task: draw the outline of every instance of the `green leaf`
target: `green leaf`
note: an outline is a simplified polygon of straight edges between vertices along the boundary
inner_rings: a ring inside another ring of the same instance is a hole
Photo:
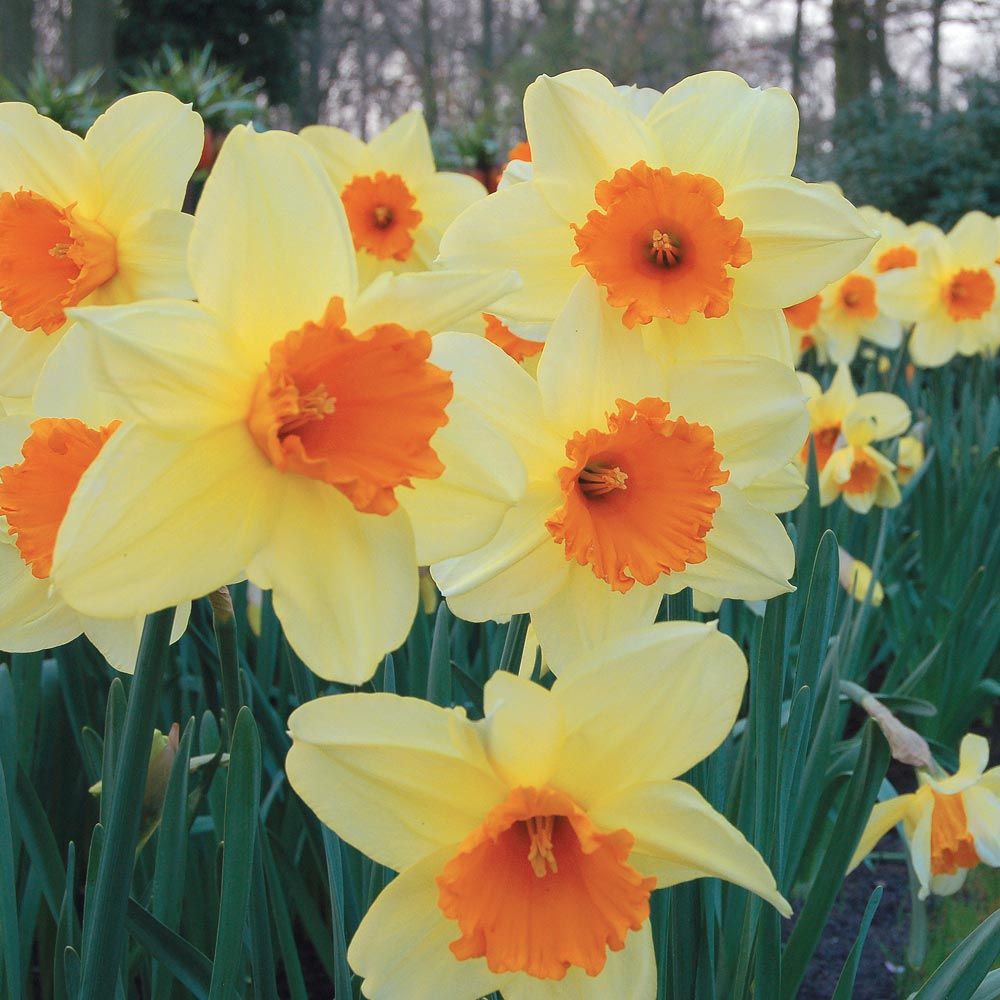
[[[57,922],[65,890],[65,874],[56,841],[44,809],[31,781],[20,766],[17,773],[16,790],[17,810],[22,841],[32,862],[33,868],[39,875],[45,899],[53,919]]]
[[[66,887],[58,924],[54,950],[53,975],[53,984],[56,1000],[76,1000],[77,993],[71,990],[66,980],[66,954],[69,949],[75,952],[79,945],[79,927],[74,902],[75,880],[75,844],[71,841],[68,846],[66,876]]]
[[[21,975],[19,929],[16,893],[16,875],[13,851],[14,837],[7,782],[2,760],[0,760],[0,954],[8,995],[13,999],[21,995]]]
[[[862,918],[857,938],[847,958],[831,1000],[851,1000],[854,992],[854,986],[863,950],[871,924],[883,894],[883,887],[880,885],[875,888],[869,900]]]
[[[445,601],[441,601],[437,610],[430,653],[426,698],[434,704],[447,707],[452,701],[450,630],[451,614]]]
[[[209,1000],[229,1000],[240,977],[244,926],[246,922],[252,878],[253,858],[258,819],[261,765],[261,753],[258,733],[250,709],[242,708],[235,722],[226,788],[224,828],[224,848],[220,905]]]
[[[1000,953],[1000,909],[998,909],[963,940],[941,964],[922,987],[913,996],[910,1000],[970,1000],[977,992]]]
[[[983,981],[970,1000],[1000,1000],[1000,969],[990,972]]]
[[[198,1000],[208,1000],[212,970],[212,963],[202,952],[160,922],[131,897],[127,909],[127,923],[129,931],[140,945],[167,968],[182,985]]]

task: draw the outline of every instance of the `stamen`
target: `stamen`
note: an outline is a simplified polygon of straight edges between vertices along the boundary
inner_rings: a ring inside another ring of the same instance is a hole
[[[658,229],[653,229],[650,245],[650,255],[653,262],[665,267],[670,267],[679,263],[681,259],[680,248],[680,241],[675,237]]]
[[[524,821],[530,837],[530,846],[528,860],[537,878],[544,878],[548,872],[557,873],[559,868],[554,854],[552,837],[555,818],[551,815],[530,817]]]
[[[298,404],[299,412],[283,420],[278,434],[280,438],[296,432],[306,425],[317,420],[321,420],[326,416],[331,415],[335,412],[336,400],[328,394],[324,383],[320,383],[307,393],[298,395]]]
[[[59,243],[52,246],[48,252],[50,256],[58,258],[65,258],[69,253],[71,249],[71,244],[65,243]]]
[[[628,475],[621,468],[609,466],[601,463],[593,463],[585,466],[579,475],[577,481],[582,492],[589,496],[598,496],[605,495],[615,490],[625,490],[627,486]]]
[[[383,205],[377,205],[373,211],[374,221],[377,228],[382,229],[388,228],[394,220],[394,215],[392,210],[389,206]]]

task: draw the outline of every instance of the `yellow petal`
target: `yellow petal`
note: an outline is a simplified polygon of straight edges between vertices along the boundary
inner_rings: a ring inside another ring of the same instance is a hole
[[[548,783],[555,769],[565,733],[559,701],[542,686],[502,670],[492,674],[484,689],[484,706],[485,718],[481,726],[482,739],[489,760],[504,783],[511,788],[524,786],[541,787]]]
[[[723,466],[731,472],[730,484],[743,487],[760,476],[781,468],[798,452],[809,430],[809,420],[798,379],[792,369],[776,361],[758,357],[708,358],[698,363],[676,364],[667,370],[664,395],[671,405],[671,416],[711,426],[717,450],[723,455]]]
[[[842,197],[819,185],[805,183],[794,178],[775,178],[745,183],[727,192],[721,211],[728,217],[737,216],[744,222],[743,234],[752,244],[752,260],[735,272],[734,296],[747,305],[761,307],[781,307],[808,299],[832,281],[854,269],[868,255],[875,238],[854,207]]]
[[[702,877],[718,877],[745,888],[771,903],[785,917],[791,916],[791,907],[778,891],[773,875],[756,849],[690,785],[679,781],[635,784],[619,794],[601,802],[590,814],[595,823],[607,829],[626,828],[637,838],[630,860],[642,873],[656,875],[658,888]]]
[[[435,879],[455,851],[451,849],[438,852],[422,860],[394,879],[378,897],[363,919],[349,947],[348,958],[352,968],[363,979],[362,995],[373,1000],[468,1000],[491,993],[512,977],[490,973],[484,957],[458,961],[447,946],[461,936],[457,923],[444,917],[437,905],[438,891]]]
[[[0,314],[0,395],[18,398],[29,398],[33,394],[40,374],[47,359],[64,335],[66,328],[46,336],[40,331],[24,331],[15,326],[5,314]]]
[[[757,508],[773,513],[781,513],[797,508],[809,491],[802,473],[794,463],[788,463],[780,469],[757,478],[743,490],[745,497]]]
[[[524,100],[525,127],[531,146],[534,182],[544,186],[547,198],[564,220],[583,224],[587,212],[597,208],[593,191],[599,181],[611,178],[616,170],[650,158],[651,137],[636,116],[624,107],[610,82],[594,70],[582,69],[551,76],[540,75],[526,90]]]
[[[908,841],[911,863],[919,884],[918,898],[925,900],[930,893],[932,880],[931,869],[931,831],[933,808],[933,799],[928,795],[922,801],[913,803],[915,807],[909,818],[909,831]]]
[[[901,398],[890,393],[880,392],[871,392],[859,397],[846,416],[841,431],[852,445],[866,445],[872,442],[898,436],[907,430],[911,422],[911,412],[908,406]]]
[[[433,252],[430,258],[436,257],[441,237],[448,226],[468,207],[486,197],[486,188],[478,181],[469,175],[449,172],[440,172],[428,176],[415,185],[416,208],[423,216],[420,225],[420,230],[432,235]]]
[[[966,812],[968,828],[975,842],[976,853],[983,862],[993,867],[1000,867],[1000,797],[983,787],[977,785],[968,788],[963,794],[963,802]]]
[[[497,304],[496,311],[513,319],[533,322],[553,319],[560,310],[581,272],[568,263],[576,250],[570,225],[554,211],[535,182],[508,187],[471,205],[449,227],[441,239],[439,265],[450,269],[491,271],[516,269],[525,281],[524,286],[506,296]]]
[[[97,165],[81,138],[40,114],[29,104],[9,102],[0,104],[0,191],[17,191],[20,187],[33,191],[63,207],[75,202],[82,214],[88,215],[100,208],[101,181]]]
[[[98,165],[106,196],[97,221],[116,234],[133,216],[157,209],[180,210],[188,183],[199,161],[203,149],[204,129],[200,115],[171,95],[159,92],[132,94],[115,102],[96,121],[86,135],[85,146]]]
[[[543,604],[532,610],[532,618],[546,662],[554,673],[561,676],[571,673],[591,657],[593,649],[614,640],[631,630],[653,624],[662,597],[659,589],[636,584],[627,594],[617,593],[595,576],[590,567],[571,563],[564,585]]]
[[[719,746],[731,730],[741,704],[747,676],[746,660],[737,645],[710,625],[690,622],[659,623],[632,631],[594,651],[591,658],[557,681],[553,691],[562,708],[567,734],[555,783],[588,808],[632,785],[671,780],[687,770]]]
[[[316,699],[293,711],[288,722],[293,744],[286,760],[287,777],[297,793],[327,826],[373,859],[399,872],[432,852],[460,842],[506,794],[506,788],[492,771],[474,727],[460,710],[447,710],[418,699],[378,693],[336,695]]]
[[[0,647],[12,653],[33,652],[57,647],[77,637],[83,630],[80,616],[63,601],[51,588],[48,580],[36,579],[21,558],[18,550],[7,535],[5,522],[0,543],[0,590],[4,594],[0,605]]]
[[[875,805],[864,829],[847,871],[852,871],[874,848],[884,835],[900,823],[916,803],[915,795],[906,794],[880,802]]]
[[[274,610],[293,649],[312,670],[324,678],[357,685],[371,679],[384,655],[404,642],[418,605],[418,574],[412,528],[402,508],[387,516],[358,512],[342,494],[325,483],[288,475],[279,513],[268,526],[268,539],[247,567],[248,578],[263,589],[273,589]]]
[[[241,339],[251,357],[264,361],[272,343],[307,321],[320,319],[332,295],[353,301],[357,283],[355,252],[341,201],[308,144],[293,134],[277,131],[260,134],[238,125],[226,140],[206,185],[197,209],[189,260],[192,280],[200,302]]]
[[[145,617],[139,616],[123,619],[106,619],[81,616],[82,631],[115,670],[130,674],[134,673]],[[186,629],[190,614],[191,602],[183,602],[176,610],[170,639],[171,643],[177,642]]]
[[[956,261],[960,266],[971,267],[982,267],[992,265],[997,257],[997,228],[994,219],[979,210],[965,213],[947,235],[947,241]]]
[[[916,366],[925,368],[940,367],[952,359],[957,352],[961,335],[958,325],[942,313],[918,320],[915,325],[908,346],[910,357]]]
[[[273,523],[280,494],[276,489],[277,474],[241,425],[223,428],[191,440],[165,438],[139,425],[121,427],[108,441],[80,481],[60,529],[55,552],[52,577],[68,604],[93,617],[119,617],[146,613],[200,597],[223,584],[237,580]]]
[[[412,110],[402,115],[371,140],[369,148],[374,163],[387,172],[400,172],[416,181],[435,173],[434,158],[427,126],[422,111]]]
[[[195,297],[188,270],[188,251],[194,219],[180,212],[158,210],[145,215],[137,215],[129,219],[119,234],[117,242],[118,277],[123,283],[129,300],[166,297],[170,298],[191,299]],[[127,301],[124,297],[117,301]]]
[[[763,90],[752,88],[740,77],[732,73],[713,71],[690,76],[666,91],[646,117],[646,126],[656,135],[664,163],[673,170],[705,174],[718,180],[724,188],[758,178],[790,175],[795,162],[798,127],[798,111],[788,91],[776,87]]]
[[[345,130],[331,126],[315,125],[302,129],[299,135],[314,149],[327,173],[338,192],[349,183],[353,177],[374,172],[374,168],[368,148],[363,141]]]

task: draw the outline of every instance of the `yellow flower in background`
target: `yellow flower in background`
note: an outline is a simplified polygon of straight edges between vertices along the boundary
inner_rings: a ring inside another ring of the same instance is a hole
[[[193,298],[185,260],[192,219],[180,211],[187,185],[204,145],[201,116],[166,93],[143,93],[120,99],[98,118],[83,140],[23,103],[0,103],[0,396],[30,397],[45,359],[65,332],[68,308],[82,304],[114,304],[161,296]]]
[[[0,583],[4,597],[0,605],[0,647],[11,652],[32,652],[55,648],[84,633],[114,668],[130,674],[134,669],[145,616],[94,617],[80,614],[67,605],[50,578],[52,557],[59,528],[78,480],[119,425],[109,418],[102,427],[103,414],[91,426],[78,419],[31,418],[23,415],[0,417]],[[177,641],[186,629],[191,604],[185,602],[177,611],[171,641]]]
[[[348,958],[371,1000],[472,1000],[499,988],[507,1000],[654,998],[656,974],[649,920],[650,891],[706,876],[721,877],[760,895],[786,916],[791,913],[760,854],[680,776],[722,744],[736,719],[746,682],[746,661],[736,644],[706,624],[666,623],[643,629],[593,652],[550,691],[513,674],[495,673],[484,688],[485,719],[472,723],[461,709],[446,710],[420,700],[385,694],[343,695],[318,699],[296,710],[288,720],[293,743],[285,764],[290,784],[326,825],[377,862],[400,872],[370,908],[349,947]]]
[[[997,294],[1000,289],[1000,268],[997,264],[997,236],[994,221],[980,211],[964,215],[949,233],[927,242],[915,267],[887,271],[880,279],[880,295],[883,308],[898,319],[915,324],[909,343],[911,360],[919,367],[937,367],[946,363],[957,353],[969,355],[996,350],[1000,342],[1000,309]]]
[[[873,576],[872,569],[865,563],[855,558],[842,547],[838,547],[839,557],[839,572],[838,576],[840,585],[858,602],[869,600],[873,607],[878,607],[883,603],[885,594],[881,583],[875,580],[873,585]]]
[[[228,138],[202,195],[191,240],[190,263],[198,303],[160,300],[130,306],[76,310],[77,324],[50,359],[35,398],[40,410],[58,416],[78,385],[111,401],[123,422],[79,481],[56,540],[52,574],[66,601],[86,615],[141,614],[201,595],[243,576],[273,593],[274,609],[292,646],[310,667],[324,676],[358,684],[372,675],[381,657],[404,640],[418,604],[418,565],[484,544],[523,489],[524,469],[513,449],[464,406],[454,403],[450,374],[433,361],[431,334],[509,290],[512,276],[454,273],[383,276],[358,295],[354,253],[342,205],[307,143],[281,131],[258,135],[240,126]]]
[[[924,900],[929,894],[949,895],[961,888],[970,870],[980,863],[1000,868],[1000,766],[986,770],[989,759],[989,745],[983,736],[968,734],[961,741],[959,770],[953,775],[940,778],[922,771],[917,771],[918,787],[916,792],[895,797],[875,806],[851,863],[853,870],[891,828],[901,823],[912,865],[920,885],[919,896]]]
[[[887,392],[874,392],[857,395],[848,366],[840,364],[827,390],[823,391],[815,378],[804,372],[797,373],[806,398],[810,424],[809,435],[798,456],[803,467],[808,461],[811,440],[815,452],[818,472],[823,472],[832,454],[846,443],[856,442],[862,444],[898,436],[910,427],[911,413],[908,406],[901,398]]]
[[[491,424],[516,448],[527,470],[528,487],[490,542],[468,554],[432,564],[432,574],[454,613],[476,622],[530,611],[547,662],[556,674],[569,667],[581,651],[628,628],[653,621],[662,595],[692,586],[718,597],[765,598],[787,591],[794,561],[793,548],[776,514],[799,504],[805,489],[801,474],[789,465],[808,429],[799,381],[787,365],[762,357],[724,358],[661,366],[644,351],[642,340],[623,328],[595,285],[581,282],[551,329],[534,379],[482,338],[458,334],[442,335],[440,363],[452,370],[457,398]]]
[[[422,112],[412,110],[395,121],[368,143],[339,128],[318,125],[305,127],[300,135],[315,149],[343,202],[358,258],[359,281],[362,289],[379,274],[429,269],[436,256],[443,231],[465,208],[486,196],[485,187],[465,174],[437,172],[428,132]]]
[[[577,282],[594,285],[627,328],[645,332],[652,348],[675,360],[729,354],[762,354],[791,362],[782,307],[806,299],[864,259],[875,237],[854,208],[831,189],[791,178],[797,139],[797,110],[787,91],[753,89],[734,74],[716,72],[690,77],[664,93],[619,90],[594,70],[579,70],[537,79],[526,91],[523,110],[533,160],[521,178],[466,210],[447,231],[441,243],[441,259],[449,266],[520,269],[525,284],[498,304],[498,312],[517,321],[552,322]]]
[[[805,300],[794,305],[783,308],[783,313],[788,326],[789,338],[794,362],[797,366],[803,355],[811,348],[816,346],[819,335],[819,318],[822,301],[820,295],[816,294]]]
[[[919,261],[921,250],[924,246],[940,238],[943,234],[937,226],[923,221],[908,225],[890,213],[882,211],[872,206],[860,206],[859,211],[863,217],[880,235],[868,259],[874,272],[879,275],[895,270],[915,267]]]
[[[898,447],[896,463],[896,479],[902,485],[906,485],[920,469],[923,465],[925,460],[925,449],[922,439],[915,434],[901,437],[898,442]]]

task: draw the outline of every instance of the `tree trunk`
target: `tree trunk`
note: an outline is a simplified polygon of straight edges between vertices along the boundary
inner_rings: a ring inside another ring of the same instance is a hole
[[[421,44],[420,77],[421,94],[424,114],[429,132],[433,132],[437,125],[439,116],[436,84],[434,74],[435,55],[434,48],[434,33],[431,0],[420,0],[420,32]]]
[[[35,44],[32,22],[32,0],[0,0],[0,74],[10,79],[21,81],[27,74],[31,67],[34,58]]]
[[[75,73],[95,67],[103,67],[102,89],[114,90],[116,86],[114,60],[115,0],[72,0],[69,30],[70,71]]]
[[[481,37],[479,49],[479,85],[482,123],[487,134],[492,136],[496,123],[495,88],[495,45],[494,0],[481,0],[480,6],[481,14]]]
[[[835,71],[835,101],[838,112],[854,101],[869,95],[871,78],[870,45],[868,38],[868,19],[864,0],[831,0],[831,22],[834,38],[833,44]]]
[[[803,50],[803,42],[804,0],[796,0],[796,12],[794,29],[792,37],[790,57],[791,85],[790,92],[797,105],[800,99],[802,88],[802,74],[804,61]]]
[[[931,0],[931,28],[930,51],[929,82],[928,104],[932,112],[938,113],[941,109],[941,30],[945,0]]]

